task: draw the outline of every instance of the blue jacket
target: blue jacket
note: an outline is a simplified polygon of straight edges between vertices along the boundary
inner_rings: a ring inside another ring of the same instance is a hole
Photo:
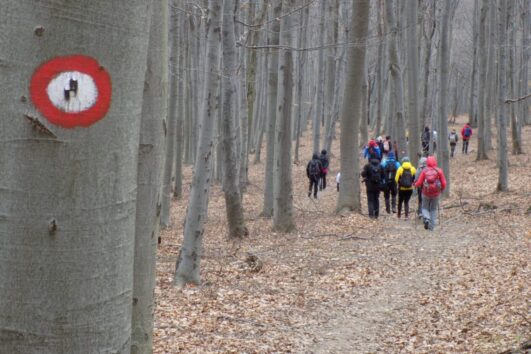
[[[370,147],[366,146],[363,151],[363,156],[368,160],[370,160],[371,159],[369,155],[369,148]],[[373,148],[378,156],[378,159],[382,160],[381,159],[381,149],[380,151],[379,147],[373,147]]]

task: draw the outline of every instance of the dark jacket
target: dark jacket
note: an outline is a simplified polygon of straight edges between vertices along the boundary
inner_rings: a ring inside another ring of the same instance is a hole
[[[317,154],[313,154],[312,158],[307,165],[306,172],[308,178],[310,179],[315,178],[319,178],[320,171],[321,171],[323,167],[318,155]],[[317,175],[313,176],[310,173],[310,168],[313,162],[317,163],[318,165],[317,167],[319,172],[318,173]]]
[[[323,170],[324,169],[328,169],[329,167],[329,160],[326,149],[321,152],[321,156],[320,154],[319,159],[321,162]]]
[[[369,163],[365,165],[361,173],[361,177],[362,176],[366,185],[367,191],[371,192],[374,191],[380,191],[385,182],[385,174],[383,169],[380,165],[380,161],[376,159],[371,159]],[[374,173],[379,174],[379,178],[375,178],[381,182],[375,183],[373,177]]]

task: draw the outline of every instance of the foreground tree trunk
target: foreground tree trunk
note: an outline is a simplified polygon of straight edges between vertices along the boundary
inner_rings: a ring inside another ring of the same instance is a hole
[[[408,53],[407,57],[408,63],[408,105],[409,117],[408,121],[409,133],[409,155],[415,166],[417,165],[417,154],[420,153],[420,141],[419,137],[421,132],[419,121],[417,92],[418,94],[418,54],[416,26],[417,20],[417,1],[407,1],[406,5],[407,23],[407,49]]]
[[[127,0],[86,2],[81,7],[79,2],[41,1],[37,7],[33,2],[2,1],[0,13],[0,27],[3,38],[17,38],[16,42],[0,40],[1,65],[0,108],[0,264],[0,353],[48,354],[79,353],[123,353],[130,351],[133,281],[133,265],[137,186],[137,164],[143,92],[147,53],[151,1]],[[45,87],[53,82],[60,87],[53,102],[64,107],[73,99],[81,104],[88,93],[94,100],[83,111],[93,119],[72,129],[83,117],[74,113],[66,117],[58,110],[51,114],[43,103],[52,98]],[[63,86],[81,76],[67,74],[71,69],[60,65],[76,65],[79,73],[96,79],[98,95],[82,80],[68,91],[68,99],[64,97]],[[28,24],[36,25],[35,30],[27,31]],[[84,56],[61,56],[76,54],[81,50]],[[48,70],[59,70],[56,77]],[[108,35],[111,27],[114,35]]]
[[[234,20],[234,16],[235,0],[224,0],[223,5],[223,19],[222,42],[223,50],[222,103],[221,125],[222,133],[222,154],[224,169],[223,186],[229,230],[229,238],[241,238],[247,235],[247,230],[244,219],[240,188],[237,142],[239,135],[236,129],[236,114],[235,103],[238,101],[236,96],[237,92],[236,81],[238,77],[236,57],[236,46]]]
[[[292,51],[288,50],[283,50],[279,62],[279,70],[282,80],[278,86],[276,130],[276,141],[274,171],[274,204],[273,229],[279,232],[290,232],[294,230],[295,226],[293,218],[293,199],[291,145],[292,147],[292,126],[291,122],[293,93],[293,72],[294,68]],[[291,43],[291,16],[283,16],[280,29],[283,34],[280,40],[280,46],[289,46]],[[291,4],[292,0],[283,0],[283,10],[288,14],[292,9]]]
[[[348,77],[344,93],[343,105],[341,113],[340,161],[341,171],[341,185],[336,208],[337,212],[354,211],[361,211],[359,173],[359,154],[351,152],[358,150],[358,141],[359,123],[360,117],[352,112],[359,112],[361,108],[361,101],[362,97],[361,88],[364,77],[366,46],[351,46],[348,51]],[[368,21],[370,9],[370,5],[369,0],[353,0],[352,11],[353,16],[350,29],[350,33],[352,36],[349,40],[356,43],[364,43],[368,32]]]
[[[497,153],[498,160],[497,162],[499,171],[497,191],[508,191],[508,166],[507,131],[507,105],[504,100],[507,96],[507,72],[506,68],[507,62],[507,26],[509,20],[507,10],[507,2],[504,0],[498,0],[499,17],[498,22],[498,76],[498,95],[497,116],[498,140]]]
[[[207,42],[207,54],[205,66],[206,74],[205,83],[204,106],[201,115],[199,134],[199,144],[194,168],[194,172],[184,227],[184,240],[176,264],[175,283],[179,288],[189,283],[200,284],[200,263],[202,251],[202,240],[208,208],[208,201],[211,185],[213,150],[213,140],[219,100],[219,65],[221,21],[221,3],[217,0],[209,0],[209,8],[206,26]]]
[[[140,145],[138,161],[137,200],[135,231],[133,292],[132,335],[131,353],[135,354],[152,353],[153,347],[154,291],[155,287],[156,251],[158,240],[160,220],[161,190],[164,145],[165,141],[163,125],[167,117],[168,95],[168,18],[167,13],[169,5],[167,0],[154,2],[152,15],[146,75],[144,95],[142,103],[142,117],[140,137]]]
[[[487,145],[485,141],[486,136],[485,133],[486,126],[490,121],[486,114],[486,92],[485,88],[487,84],[487,48],[486,44],[487,28],[487,14],[489,10],[489,0],[482,0],[479,22],[479,68],[478,97],[478,150],[476,159],[479,161],[488,159]]]

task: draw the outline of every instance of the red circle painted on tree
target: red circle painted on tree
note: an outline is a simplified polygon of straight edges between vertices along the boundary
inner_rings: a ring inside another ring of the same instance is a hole
[[[112,87],[110,76],[104,68],[93,58],[81,55],[73,55],[54,58],[43,64],[35,71],[31,79],[30,88],[30,92],[31,98],[35,106],[47,120],[53,124],[61,126],[65,128],[73,128],[78,126],[87,127],[102,119],[107,113],[111,103]],[[88,109],[77,112],[67,112],[56,107],[50,98],[47,89],[51,81],[63,72],[73,72],[71,71],[89,75],[98,90],[96,100]]]

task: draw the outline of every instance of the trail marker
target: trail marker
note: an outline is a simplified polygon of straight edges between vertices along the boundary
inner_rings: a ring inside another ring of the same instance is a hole
[[[33,74],[30,84],[30,95],[35,106],[44,117],[51,123],[66,128],[87,127],[102,119],[107,113],[111,103],[112,87],[110,76],[104,68],[93,58],[81,55],[74,55],[54,58],[40,66]]]

